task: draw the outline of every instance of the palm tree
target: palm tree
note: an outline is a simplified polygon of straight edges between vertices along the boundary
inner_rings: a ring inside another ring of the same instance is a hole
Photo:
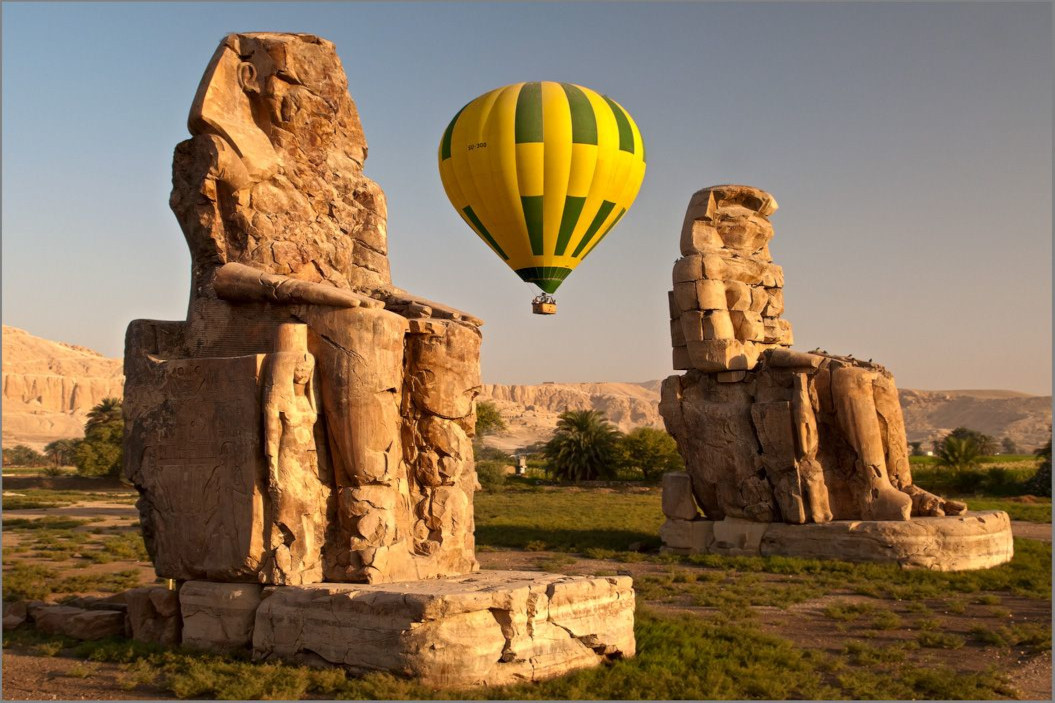
[[[554,436],[545,444],[544,454],[557,480],[576,482],[614,475],[619,461],[618,443],[621,433],[609,423],[602,412],[586,410],[582,411],[566,411],[560,415]]]
[[[100,403],[96,405],[89,411],[85,428],[86,435],[95,427],[106,425],[122,419],[122,401],[117,398],[109,397],[103,399]]]
[[[943,442],[938,453],[938,463],[943,466],[957,470],[967,469],[976,466],[982,453],[976,441],[969,437],[965,438],[949,435]]]
[[[973,441],[981,456],[990,456],[995,454],[997,450],[997,445],[994,438],[979,431],[960,426],[950,432],[949,436],[959,439],[965,439]]]

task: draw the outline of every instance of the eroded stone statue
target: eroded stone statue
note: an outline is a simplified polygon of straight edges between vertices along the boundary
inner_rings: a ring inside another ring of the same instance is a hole
[[[186,322],[134,321],[126,340],[127,475],[141,491],[139,510],[159,576],[297,584],[324,580],[382,582],[474,572],[472,496],[476,481],[471,452],[475,397],[479,389],[479,319],[393,287],[387,258],[386,209],[383,191],[362,173],[368,147],[333,44],[308,34],[229,34],[214,54],[195,96],[188,124],[193,137],[175,147],[171,204],[191,251],[193,281]]]
[[[817,351],[806,353],[791,350],[792,330],[783,315],[783,270],[771,261],[768,244],[774,233],[768,217],[778,208],[772,195],[748,186],[724,185],[700,190],[690,200],[681,237],[681,257],[673,268],[673,289],[669,294],[674,367],[688,372],[667,378],[662,385],[660,411],[685,460],[687,475],[668,476],[664,488],[665,513],[673,520],[695,520],[701,512],[707,521],[742,520],[759,523],[824,524],[834,520],[907,521],[913,517],[963,516],[967,505],[931,494],[912,483],[904,423],[893,376],[879,364]]]
[[[411,295],[391,285],[386,249],[385,202],[381,189],[362,174],[367,147],[334,45],[308,34],[232,34],[223,40],[201,81],[189,120],[192,137],[175,148],[171,202],[192,253],[192,289],[186,322],[133,321],[126,337],[125,472],[140,492],[141,527],[158,575],[172,580],[178,594],[154,586],[131,620],[134,638],[214,649],[251,650],[257,661],[275,658],[345,667],[354,672],[384,670],[434,686],[502,685],[542,679],[634,654],[634,592],[629,577],[588,577],[502,571],[479,573],[474,548],[473,494],[477,485],[471,441],[479,390],[480,319]]]
[[[765,522],[825,522],[835,519],[907,520],[912,515],[958,514],[967,508],[962,503],[943,500],[912,485],[903,420],[892,375],[878,364],[828,354],[791,352],[791,325],[783,318],[783,271],[771,261],[768,244],[774,233],[768,218],[778,207],[770,194],[745,186],[719,186],[698,191],[690,201],[681,239],[682,255],[674,267],[674,290],[670,293],[675,366],[690,373],[665,379],[660,412],[687,461],[695,495],[706,515],[719,519],[727,515]]]

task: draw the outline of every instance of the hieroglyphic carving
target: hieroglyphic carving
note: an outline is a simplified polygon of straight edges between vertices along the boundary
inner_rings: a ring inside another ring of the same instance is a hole
[[[259,378],[263,356],[246,356],[221,359],[153,360],[151,373],[130,375],[125,395],[136,398],[127,410],[137,441],[128,448],[139,447],[139,459],[129,477],[141,491],[141,518],[158,575],[167,578],[204,578],[224,580],[254,580],[267,555],[262,530],[265,518],[265,475],[261,452]]]

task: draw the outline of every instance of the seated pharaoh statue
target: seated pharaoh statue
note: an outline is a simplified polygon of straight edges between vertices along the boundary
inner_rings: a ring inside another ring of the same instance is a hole
[[[171,204],[190,249],[192,270],[188,316],[181,322],[136,320],[128,328],[125,353],[126,475],[140,491],[138,506],[148,547],[159,577],[294,585],[326,581],[389,582],[475,572],[472,497],[476,483],[471,444],[479,385],[480,319],[411,295],[391,285],[386,242],[386,203],[381,188],[362,174],[368,148],[334,44],[308,34],[229,34],[217,49],[200,83],[188,120],[192,137],[175,147]]]
[[[791,350],[792,332],[783,315],[783,271],[770,257],[769,244],[774,232],[768,218],[778,207],[771,194],[747,186],[725,185],[700,190],[690,200],[681,237],[681,257],[674,266],[670,305],[674,368],[689,372],[665,379],[660,411],[686,462],[688,491],[709,520],[730,517],[760,522],[825,523],[834,520],[908,521],[913,516],[959,515],[967,510],[963,503],[943,499],[916,486],[912,481],[904,423],[893,376],[880,364],[818,351],[806,353]]]

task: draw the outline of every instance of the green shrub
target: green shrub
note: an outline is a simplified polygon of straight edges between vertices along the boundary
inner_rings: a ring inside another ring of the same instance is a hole
[[[1036,473],[1027,485],[1028,492],[1034,495],[1052,497],[1052,444],[1051,439],[1034,453],[1042,460]]]
[[[656,480],[667,472],[684,470],[684,462],[672,437],[665,431],[649,427],[639,427],[624,435],[619,442],[622,454],[622,460],[625,467],[641,474],[645,480]]]
[[[944,439],[937,453],[939,464],[948,468],[960,471],[977,466],[980,458],[983,454],[975,440],[970,437],[957,437],[950,435]]]
[[[54,441],[45,446],[44,453],[52,462],[52,468],[72,465],[74,461],[76,446],[82,441],[78,438],[67,438]]]
[[[504,470],[504,466],[509,465],[499,461],[487,460],[476,462],[476,469],[479,482],[482,488],[490,491],[502,489],[506,482],[506,476]]]
[[[47,457],[35,450],[25,445],[16,445],[15,447],[2,449],[2,456],[4,467],[15,466],[37,467],[44,466],[48,463]]]
[[[1031,493],[1030,484],[1038,469],[1030,467],[1012,467],[997,465],[987,465],[955,469],[939,466],[915,466],[912,470],[913,482],[933,492],[941,494],[961,495],[1016,496]]]
[[[3,571],[3,601],[8,602],[22,599],[27,600],[42,600],[53,591],[53,586],[58,577],[58,573],[53,569],[40,565],[19,561]]]
[[[957,649],[962,647],[965,643],[965,639],[962,637],[953,633],[930,631],[923,631],[917,637],[917,642],[923,647],[929,648],[952,649]]]
[[[475,433],[477,437],[482,438],[487,435],[497,433],[504,431],[507,427],[503,418],[494,403],[486,401],[478,401],[476,404],[476,412]]]

